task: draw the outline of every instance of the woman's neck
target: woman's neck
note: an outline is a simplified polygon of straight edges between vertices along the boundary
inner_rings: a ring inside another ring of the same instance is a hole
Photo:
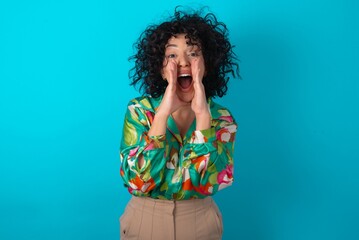
[[[195,115],[191,108],[191,106],[185,106],[187,107],[182,107],[172,113],[172,117],[174,120],[176,124],[181,136],[184,137],[186,133],[190,127],[195,117]]]

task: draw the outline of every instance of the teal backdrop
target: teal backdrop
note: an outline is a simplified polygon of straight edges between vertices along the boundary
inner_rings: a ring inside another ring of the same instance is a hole
[[[355,0],[306,0],[290,1],[286,0],[138,1],[101,0],[25,1],[15,0],[0,2],[0,240],[34,239],[71,240],[119,239],[119,226],[118,219],[130,197],[120,178],[118,152],[125,109],[128,101],[140,94],[129,85],[128,72],[132,65],[127,59],[133,52],[132,45],[147,25],[161,21],[178,5],[197,7],[206,6],[222,21],[226,23],[230,31],[230,38],[240,59],[242,80],[232,79],[227,95],[218,101],[231,109],[239,125],[235,153],[235,184],[214,196],[224,216],[224,239],[265,240],[310,240],[359,239],[359,127],[359,34],[359,2]]]

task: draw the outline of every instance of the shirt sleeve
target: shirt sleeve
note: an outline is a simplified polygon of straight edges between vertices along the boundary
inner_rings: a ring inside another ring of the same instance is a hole
[[[153,119],[154,113],[144,109],[138,104],[131,102],[128,106],[124,121],[123,132],[120,149],[120,159],[121,161],[120,174],[124,181],[124,182],[130,193],[136,192],[136,195],[141,196],[149,196],[149,192],[157,186],[161,181],[163,177],[163,171],[165,163],[165,135],[153,136],[148,136],[148,132]],[[138,163],[140,156],[143,156],[144,160],[143,166],[140,169]]]
[[[184,158],[188,169],[189,175],[187,180],[190,181],[194,190],[199,193],[206,196],[215,194],[218,191],[232,184],[233,180],[233,161],[234,143],[237,126],[232,117],[227,116],[212,122],[212,126],[210,129],[202,130],[197,130],[193,132],[191,139],[188,144],[185,145]]]

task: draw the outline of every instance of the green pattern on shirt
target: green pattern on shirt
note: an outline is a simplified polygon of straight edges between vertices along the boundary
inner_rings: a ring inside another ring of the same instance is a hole
[[[144,196],[161,199],[177,200],[201,198],[214,194],[218,191],[232,184],[233,180],[233,149],[237,125],[228,110],[209,99],[208,103],[211,114],[211,128],[204,130],[195,130],[196,124],[195,119],[184,137],[182,138],[174,120],[171,116],[168,118],[166,134],[158,136],[147,136],[156,111],[163,97],[155,98],[144,96],[130,100],[126,113],[120,150],[121,166],[120,173],[129,192],[136,196]],[[144,158],[144,164],[140,169],[137,161],[142,154]]]

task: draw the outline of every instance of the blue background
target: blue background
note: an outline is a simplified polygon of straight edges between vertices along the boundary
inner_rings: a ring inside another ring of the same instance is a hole
[[[239,124],[235,157],[235,185],[214,196],[224,215],[224,239],[268,240],[325,239],[359,239],[359,162],[359,96],[359,33],[358,0],[302,0],[298,1],[272,0],[173,1],[120,1],[98,0],[76,1],[14,1],[0,2],[0,239],[54,239],[119,239],[118,219],[130,197],[120,180],[118,151],[126,103],[138,94],[128,83],[128,69],[133,65],[126,60],[133,53],[132,44],[148,24],[157,23],[179,4],[196,7],[206,5],[229,27],[231,40],[240,59],[242,80],[234,79],[226,96],[218,101],[231,109]]]

